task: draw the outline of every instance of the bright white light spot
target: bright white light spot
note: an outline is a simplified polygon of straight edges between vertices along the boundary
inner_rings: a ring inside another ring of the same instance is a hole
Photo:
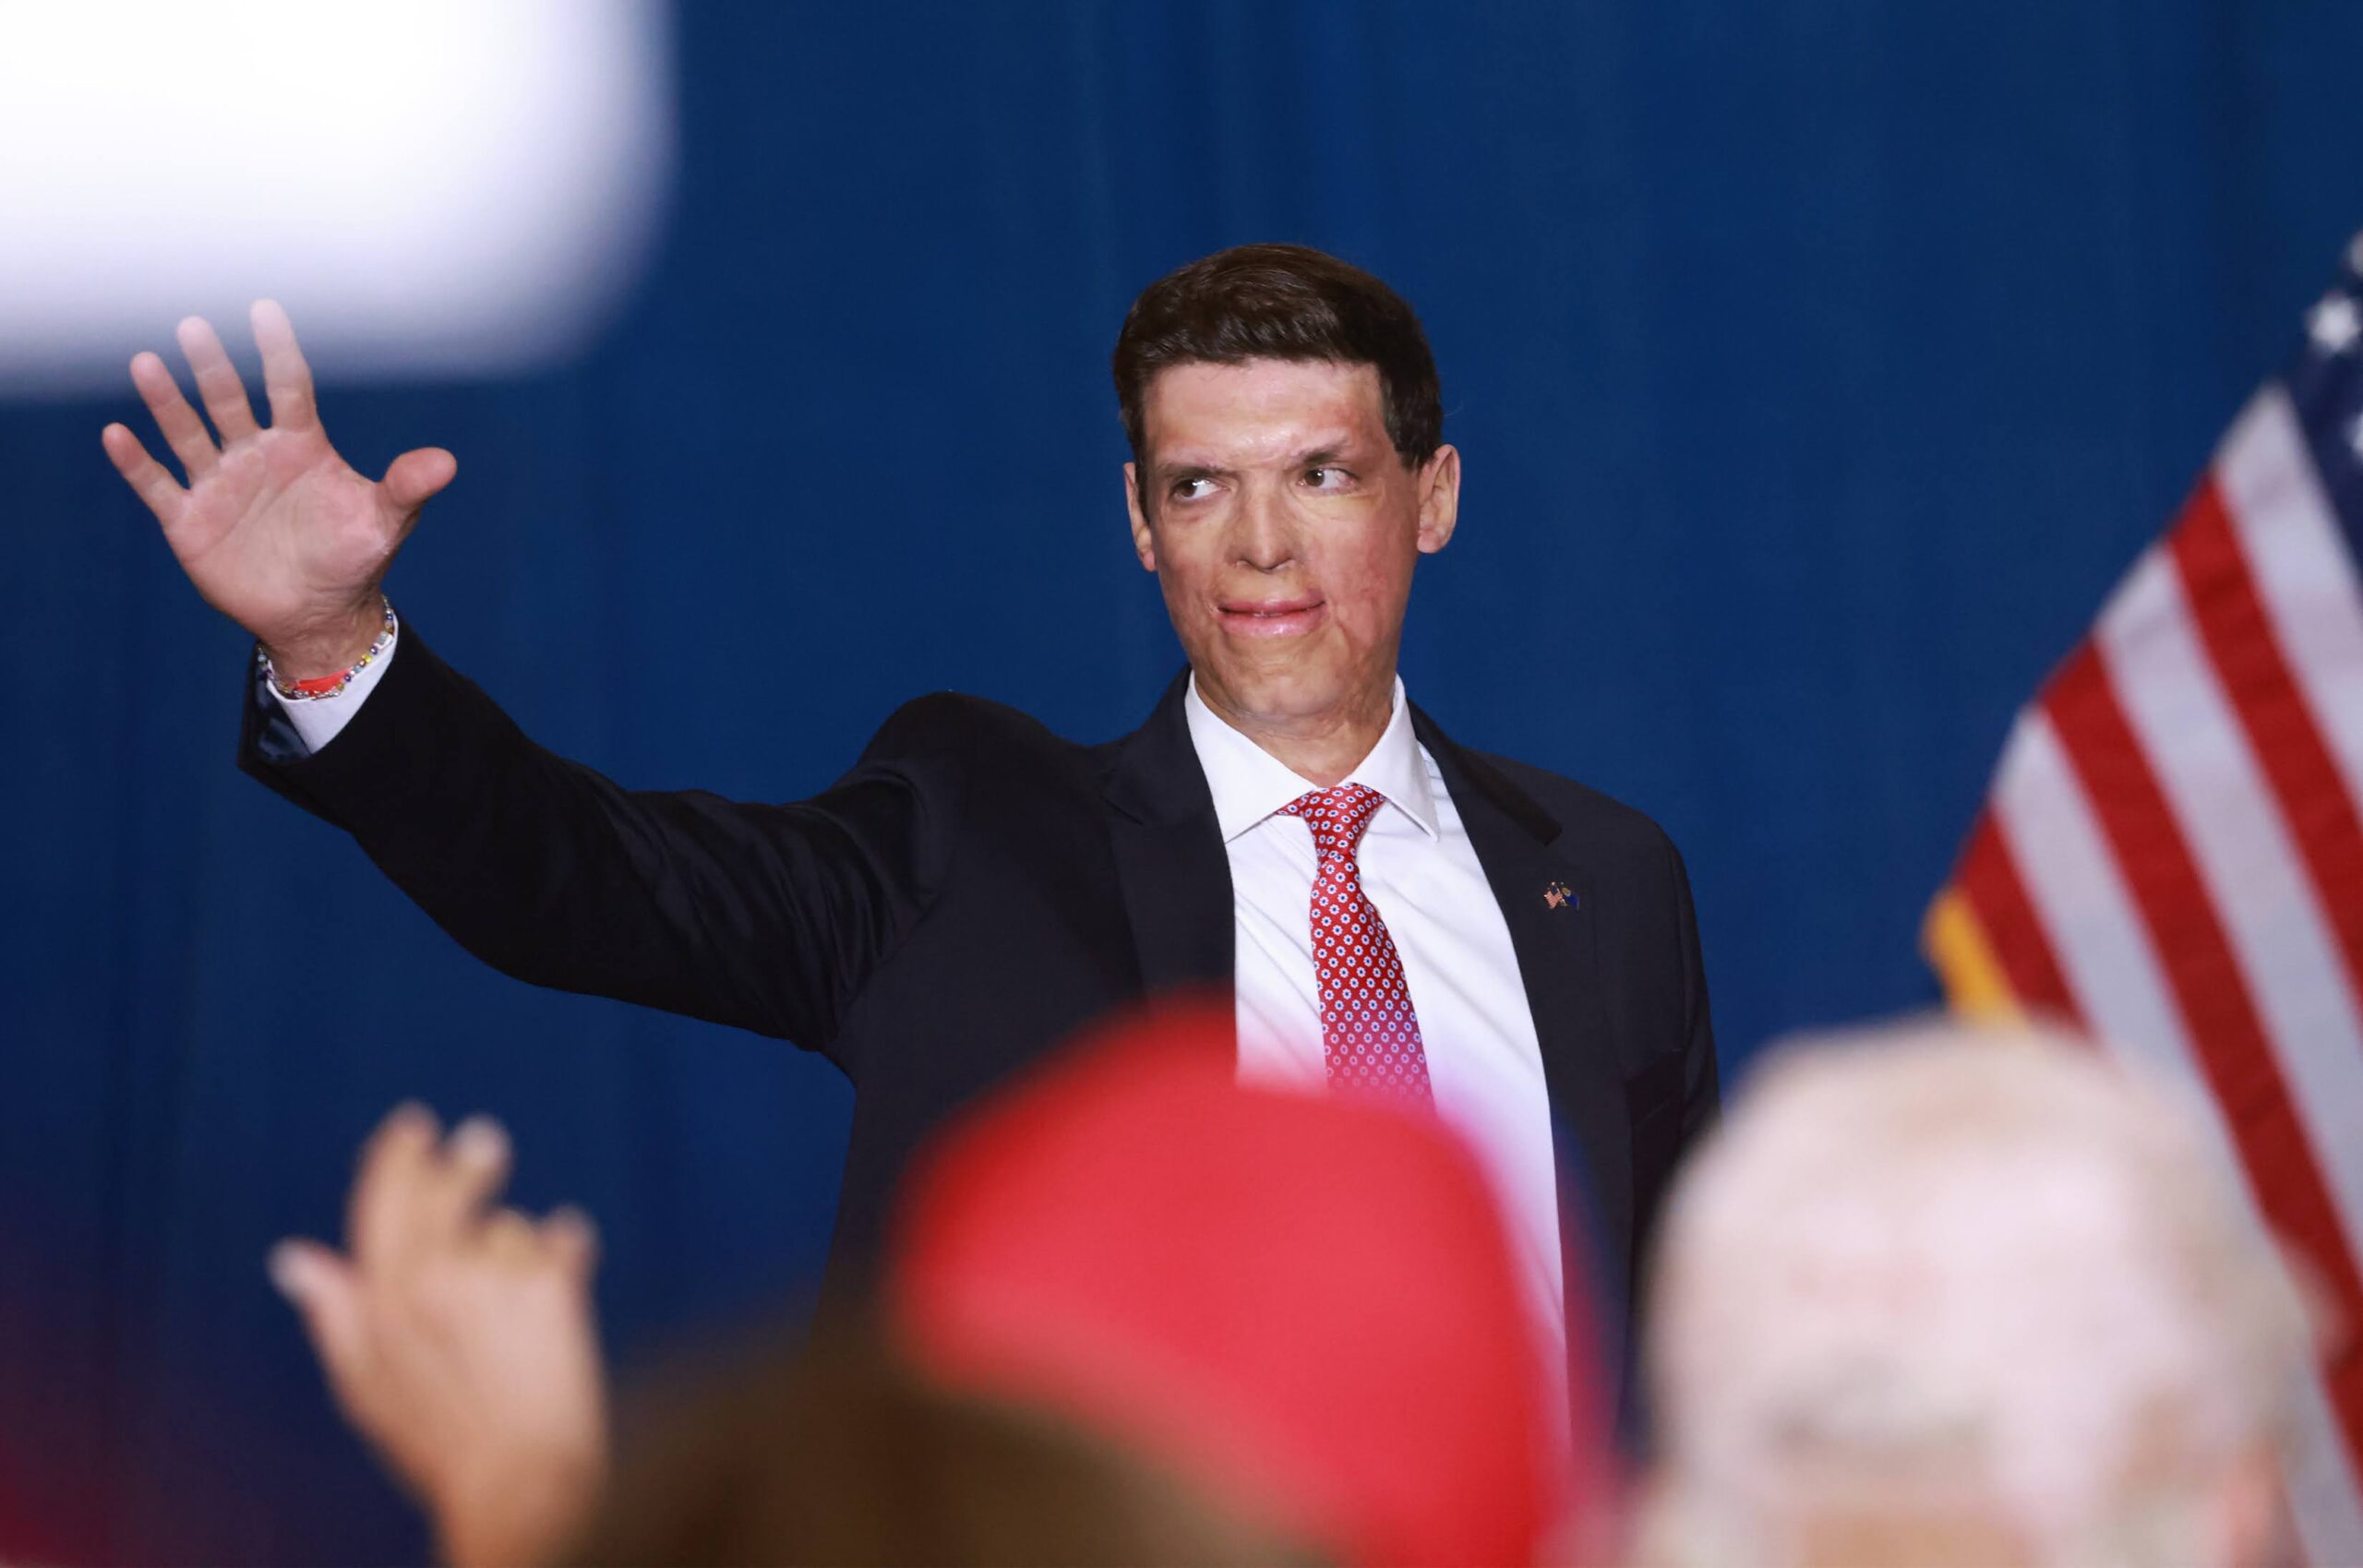
[[[675,150],[663,0],[0,0],[0,390],[22,395],[118,385],[136,348],[170,350],[173,323],[187,313],[208,314],[241,352],[247,302],[267,295],[285,303],[323,377],[486,375],[564,356],[599,326],[648,255]]]
[[[2363,320],[2354,301],[2342,293],[2333,292],[2316,304],[2308,314],[2308,330],[2317,349],[2326,356],[2344,353],[2363,332]]]

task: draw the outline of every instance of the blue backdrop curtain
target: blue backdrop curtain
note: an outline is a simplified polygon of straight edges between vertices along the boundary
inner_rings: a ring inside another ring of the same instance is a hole
[[[1974,808],[2009,716],[2175,504],[2363,217],[2363,7],[2226,0],[1872,0],[1111,5],[688,6],[675,20],[680,168],[654,267],[584,358],[510,383],[348,389],[321,364],[330,433],[363,468],[429,441],[461,456],[392,581],[404,615],[544,741],[630,782],[784,799],[823,786],[898,700],[936,687],[986,693],[1086,738],[1130,728],[1179,663],[1152,584],[1129,556],[1106,355],[1131,294],[1177,262],[1249,238],[1310,241],[1374,269],[1422,310],[1468,469],[1461,533],[1418,585],[1404,662],[1409,688],[1459,738],[1584,777],[1664,821],[1692,865],[1727,1071],[1780,1029],[1931,1002],[1915,925]],[[516,1130],[528,1202],[581,1201],[605,1228],[601,1310],[625,1361],[794,1295],[824,1251],[850,1095],[826,1066],[775,1042],[526,987],[484,971],[397,896],[352,845],[230,768],[244,640],[199,604],[98,449],[101,423],[137,413],[127,389],[100,401],[0,405],[0,648],[7,936],[0,959],[0,1556],[285,1563],[415,1559],[417,1526],[339,1424],[261,1259],[282,1233],[334,1234],[355,1143],[399,1097],[498,1113]]]

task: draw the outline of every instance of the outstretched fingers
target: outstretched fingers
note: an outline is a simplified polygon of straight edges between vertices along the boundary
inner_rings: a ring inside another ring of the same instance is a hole
[[[366,1272],[401,1264],[412,1255],[413,1215],[418,1191],[431,1181],[441,1139],[441,1125],[424,1106],[407,1101],[386,1117],[363,1145],[347,1210],[347,1246],[357,1265]]]
[[[275,301],[264,300],[254,303],[249,317],[262,356],[264,377],[274,429],[310,429],[318,424],[312,376],[285,310]]]
[[[191,485],[213,472],[220,455],[204,424],[183,396],[174,377],[160,356],[145,350],[134,357],[129,367],[132,380],[169,446],[181,461]]]
[[[446,1141],[427,1180],[415,1196],[411,1220],[414,1240],[421,1246],[445,1250],[471,1236],[484,1222],[488,1208],[509,1178],[512,1152],[505,1130],[488,1116],[473,1116],[460,1123]]]
[[[169,530],[176,520],[186,493],[163,466],[150,455],[137,437],[124,424],[113,423],[102,431],[102,446],[114,466],[163,525]]]
[[[255,434],[258,428],[243,381],[213,327],[201,317],[190,317],[180,323],[175,335],[195,377],[206,411],[224,446]]]

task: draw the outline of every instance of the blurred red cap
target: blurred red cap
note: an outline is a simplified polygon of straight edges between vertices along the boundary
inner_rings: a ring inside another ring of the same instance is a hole
[[[1543,1388],[1541,1350],[1522,1305],[1504,1227],[1474,1160],[1433,1118],[1368,1101],[1240,1088],[1225,1016],[1196,1009],[1157,1015],[1062,1057],[944,1137],[907,1188],[887,1305],[913,1359],[943,1381],[1051,1408],[1122,1440],[1357,1563],[1514,1563],[1529,1562],[1570,1494]]]

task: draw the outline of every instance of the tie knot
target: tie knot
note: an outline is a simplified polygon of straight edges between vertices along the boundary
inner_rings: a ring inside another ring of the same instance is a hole
[[[1281,808],[1284,812],[1305,819],[1312,832],[1317,853],[1324,856],[1353,855],[1361,834],[1385,798],[1379,792],[1362,784],[1347,783],[1323,790],[1311,791]]]

